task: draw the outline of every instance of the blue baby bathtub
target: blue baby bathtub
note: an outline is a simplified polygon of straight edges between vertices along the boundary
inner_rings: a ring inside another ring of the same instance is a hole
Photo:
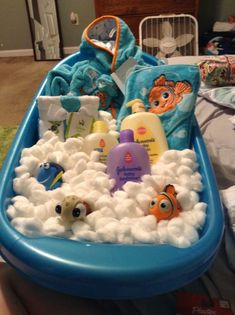
[[[224,219],[216,181],[199,128],[195,120],[192,137],[192,145],[196,153],[202,175],[204,188],[200,199],[208,204],[206,222],[201,233],[199,241],[190,247],[181,249],[168,245],[137,244],[131,245],[80,242],[52,237],[44,237],[30,238],[23,235],[13,228],[6,214],[6,210],[14,194],[12,186],[12,182],[15,175],[14,170],[18,163],[22,149],[34,145],[38,138],[38,112],[35,100],[37,96],[44,95],[46,78],[39,89],[22,122],[3,166],[0,177],[0,243],[1,255],[11,266],[38,283],[55,290],[75,295],[92,298],[122,299],[147,297],[172,291],[183,286],[202,275],[210,266],[216,255],[223,233]],[[61,61],[56,67],[63,63],[71,65],[83,58],[78,52]],[[155,59],[145,54],[145,59],[151,64],[155,64]]]

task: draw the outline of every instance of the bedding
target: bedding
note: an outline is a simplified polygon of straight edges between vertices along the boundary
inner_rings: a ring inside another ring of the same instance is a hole
[[[214,262],[208,271],[202,277],[180,290],[198,293],[202,293],[212,298],[219,298],[229,301],[234,315],[235,313],[235,300],[234,296],[235,280],[235,185],[235,127],[234,123],[235,111],[235,87],[230,86],[215,88],[210,88],[201,83],[199,94],[196,104],[195,114],[199,125],[214,169],[217,182],[221,195],[221,200],[224,206],[225,226],[224,238],[217,256]],[[183,56],[168,59],[168,64],[198,64],[205,56]],[[173,314],[172,306],[175,301],[171,295],[167,295],[168,307],[168,314]],[[161,297],[154,305],[160,305],[161,310]],[[148,302],[142,302],[138,304],[146,306]]]

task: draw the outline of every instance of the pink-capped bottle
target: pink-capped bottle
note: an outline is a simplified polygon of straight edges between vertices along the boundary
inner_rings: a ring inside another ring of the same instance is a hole
[[[143,175],[151,173],[150,164],[148,154],[146,150],[143,146],[139,144],[134,142],[134,135],[133,130],[129,129],[125,129],[120,132],[120,143],[111,149],[108,155],[107,160],[107,172],[111,178],[115,179],[115,185],[113,191],[121,189],[124,184],[129,181],[140,182]]]

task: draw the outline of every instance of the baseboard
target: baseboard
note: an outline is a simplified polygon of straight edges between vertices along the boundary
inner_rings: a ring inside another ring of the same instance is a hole
[[[33,49],[19,49],[15,50],[0,50],[0,57],[14,57],[33,56]],[[79,50],[79,47],[77,46],[73,46],[75,47],[65,47],[63,48],[64,54],[68,55],[73,53]]]

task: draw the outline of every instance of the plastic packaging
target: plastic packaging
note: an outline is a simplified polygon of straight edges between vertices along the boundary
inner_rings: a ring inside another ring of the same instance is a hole
[[[131,128],[134,132],[134,138],[135,142],[142,144],[146,149],[148,153],[151,165],[152,164],[156,163],[159,158],[168,148],[167,140],[160,120],[156,114],[145,112],[145,108],[143,102],[139,99],[134,99],[126,104],[127,107],[132,106],[132,114],[126,117],[122,122],[121,126],[121,130]]]
[[[141,145],[137,143],[134,143],[134,134],[131,129],[127,129],[120,132],[120,144],[111,149],[108,156],[107,161],[107,172],[110,176],[110,177],[115,179],[115,185],[114,190],[121,189],[124,184],[128,181],[139,182],[141,181],[141,177],[146,174],[151,174],[150,165],[148,155],[146,149]]]

